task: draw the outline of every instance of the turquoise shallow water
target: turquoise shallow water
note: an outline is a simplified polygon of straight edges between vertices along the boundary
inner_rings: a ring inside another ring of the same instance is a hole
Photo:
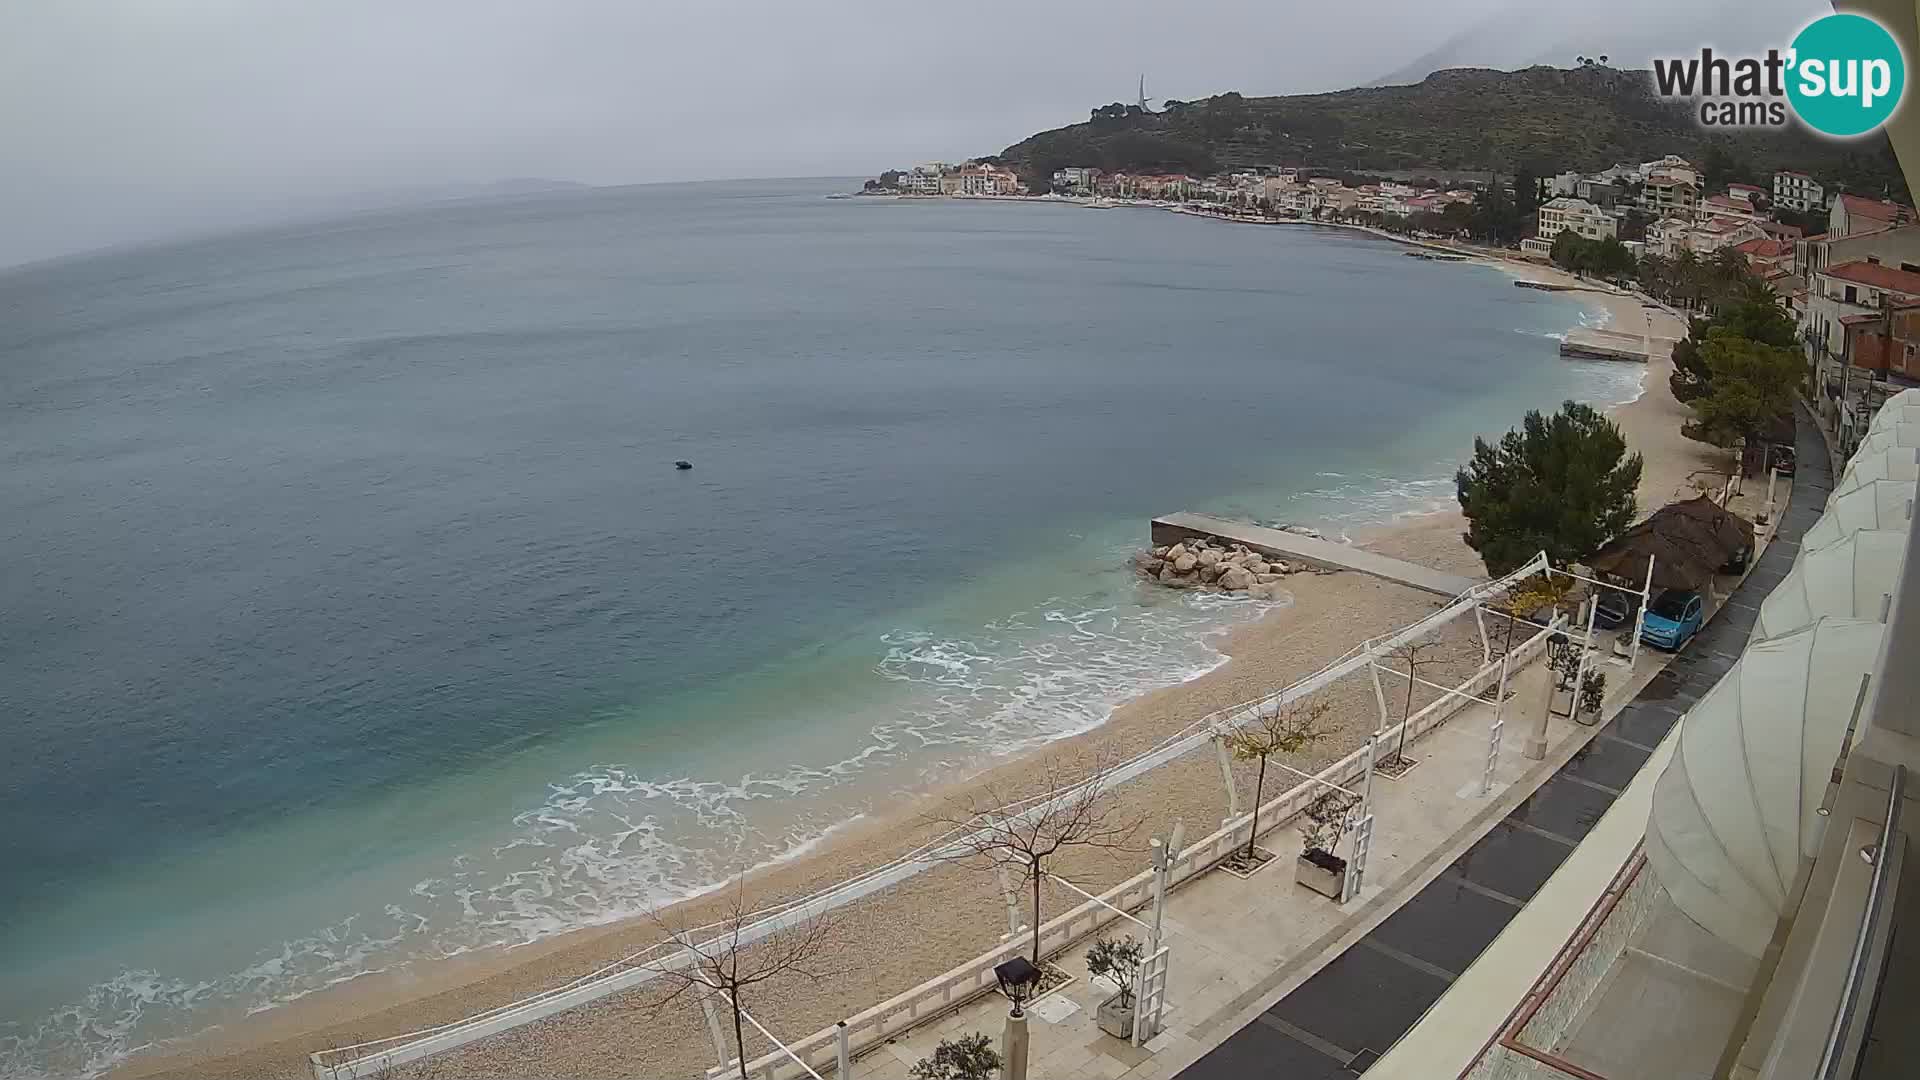
[[[0,278],[0,556],[19,571],[0,578],[0,860],[0,1076],[83,1075],[228,1010],[264,1008],[371,969],[621,918],[797,848],[931,776],[1096,725],[1119,700],[1218,664],[1209,633],[1257,616],[1261,605],[1139,588],[1123,566],[1153,514],[1185,507],[1348,530],[1449,501],[1451,469],[1476,434],[1503,431],[1526,407],[1632,397],[1638,371],[1559,362],[1552,337],[1586,315],[1568,299],[1513,288],[1503,273],[1402,258],[1396,245],[1333,230],[1248,228],[1148,211],[821,198],[835,183],[784,182],[641,188],[398,212],[26,268]]]

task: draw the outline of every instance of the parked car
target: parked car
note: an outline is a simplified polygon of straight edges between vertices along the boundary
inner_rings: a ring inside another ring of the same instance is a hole
[[[1776,443],[1771,449],[1770,468],[1777,469],[1784,475],[1791,475],[1795,472],[1796,456],[1794,447]]]
[[[1657,595],[1646,611],[1641,637],[1642,641],[1656,648],[1669,651],[1679,650],[1700,628],[1704,619],[1704,602],[1700,594],[1691,590],[1668,589]]]
[[[1753,554],[1753,544],[1748,542],[1732,555],[1725,564],[1718,569],[1720,574],[1740,574],[1745,572]]]
[[[1595,626],[1602,629],[1614,629],[1625,625],[1633,620],[1636,612],[1636,598],[1633,594],[1615,589],[1605,589],[1600,591],[1595,617]]]

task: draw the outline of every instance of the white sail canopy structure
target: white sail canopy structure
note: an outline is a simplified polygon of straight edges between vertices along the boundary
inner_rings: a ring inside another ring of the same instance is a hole
[[[1886,479],[1905,481],[1920,481],[1920,450],[1904,447],[1893,447],[1878,452],[1858,453],[1851,459],[1834,489],[1835,495],[1850,491],[1872,481]]]
[[[1904,562],[1907,532],[1903,529],[1857,531],[1817,548],[1804,547],[1789,572],[1762,603],[1752,634],[1754,640],[1776,636],[1824,617],[1881,620],[1885,599],[1894,588]]]
[[[1878,453],[1895,448],[1920,448],[1920,422],[1899,422],[1876,429],[1872,429],[1856,450],[1855,457]]]
[[[1831,497],[1822,515],[1802,537],[1803,550],[1821,547],[1854,532],[1866,529],[1884,529],[1907,530],[1919,483],[1879,479]]]
[[[1874,670],[1885,628],[1878,622],[1826,618],[1776,637],[1751,643],[1739,662],[1691,710],[1682,723],[1677,750],[1656,785],[1645,847],[1650,866],[1680,911],[1721,940],[1756,958],[1764,951],[1787,901],[1802,860],[1816,852],[1823,819],[1817,813],[1851,719],[1862,676]]]
[[[1920,423],[1920,395],[1916,395],[1914,390],[1906,390],[1889,399],[1875,415],[1868,425],[1868,432],[1873,433],[1902,424]]]

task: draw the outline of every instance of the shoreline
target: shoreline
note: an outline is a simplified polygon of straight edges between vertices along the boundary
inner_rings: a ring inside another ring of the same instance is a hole
[[[1014,795],[1036,791],[1048,767],[1082,755],[1095,745],[1141,745],[1194,717],[1247,696],[1248,685],[1272,686],[1304,673],[1369,633],[1414,620],[1438,603],[1433,598],[1348,573],[1290,578],[1293,602],[1210,638],[1222,659],[1206,672],[1133,698],[1111,710],[1098,727],[996,760],[976,775],[925,793],[891,813],[853,819],[755,869],[749,893],[756,904],[807,893],[910,849],[931,831],[923,813],[958,792],[990,785]],[[570,930],[525,945],[496,947],[359,978],[168,1047],[134,1055],[110,1076],[303,1076],[307,1050],[439,1024],[559,983],[600,966],[658,932],[645,915],[595,927]],[[871,971],[856,986],[787,988],[765,1013],[777,1030],[803,1033],[889,995],[902,971],[912,982],[976,954],[1006,917],[990,884],[958,867],[939,867],[854,905],[862,920],[886,925],[878,941],[903,946],[885,973]],[[593,1056],[604,1028],[635,1025],[610,998],[452,1053],[460,1071],[488,1076],[552,1070],[564,1059],[571,1074],[598,1075],[635,1064],[632,1055]],[[1607,408],[1649,464],[1642,483],[1643,507],[1684,476],[1700,447],[1679,437],[1661,361],[1647,364],[1637,399]],[[1479,572],[1478,559],[1460,543],[1458,510],[1414,511],[1355,537],[1361,545],[1451,570]],[[1126,797],[1198,824],[1223,804],[1215,762],[1172,761],[1123,787]],[[1489,265],[1542,277],[1558,275],[1593,296],[1611,321],[1640,298],[1596,289],[1538,264],[1489,258]],[[698,1068],[712,1059],[696,1011],[654,1031],[682,1036],[675,1044]],[[706,921],[721,898],[711,888],[664,911],[668,919]],[[1303,765],[1338,758],[1362,736],[1351,728],[1298,760]],[[647,1054],[647,1072],[684,1071],[689,1062]],[[1099,884],[1114,869],[1091,864],[1074,875]],[[900,938],[902,913],[919,938],[911,956]],[[1347,228],[1421,246],[1362,225]],[[931,933],[926,918],[951,922]]]

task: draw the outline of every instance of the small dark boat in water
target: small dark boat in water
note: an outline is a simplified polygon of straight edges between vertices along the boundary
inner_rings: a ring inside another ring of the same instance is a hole
[[[674,463],[677,470],[689,470],[693,467],[690,462],[686,460],[678,460]]]

